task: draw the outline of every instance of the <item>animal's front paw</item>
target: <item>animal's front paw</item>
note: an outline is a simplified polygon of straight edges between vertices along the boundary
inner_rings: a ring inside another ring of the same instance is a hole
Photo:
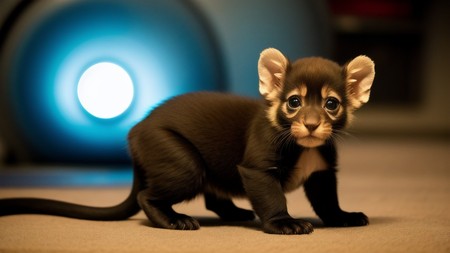
[[[323,219],[325,226],[334,227],[340,227],[361,226],[365,226],[369,224],[369,220],[367,216],[364,213],[360,212],[351,212],[353,213],[346,212],[342,212],[326,219]]]
[[[290,217],[288,218],[283,218],[275,220],[268,221],[263,224],[263,228],[264,232],[272,234],[288,234],[286,235],[295,234],[308,234],[313,232],[313,227],[311,223],[298,219],[294,219]]]

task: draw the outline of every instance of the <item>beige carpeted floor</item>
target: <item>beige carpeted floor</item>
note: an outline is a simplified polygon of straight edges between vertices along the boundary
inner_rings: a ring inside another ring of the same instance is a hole
[[[175,209],[199,218],[202,228],[197,231],[174,231],[149,228],[142,212],[129,220],[116,222],[97,222],[47,216],[27,215],[0,217],[0,252],[197,252],[360,252],[450,252],[450,143],[445,141],[381,140],[363,139],[341,142],[340,149],[341,156],[339,182],[339,191],[341,206],[347,210],[365,212],[370,218],[371,223],[368,227],[348,228],[323,228],[312,211],[301,189],[288,195],[289,212],[294,216],[309,219],[317,226],[311,235],[289,236],[263,234],[259,229],[259,222],[237,223],[223,223],[205,208],[201,197],[192,202],[181,204]],[[72,188],[54,189],[0,188],[0,197],[25,196],[47,197],[98,206],[115,204],[123,199],[128,193],[128,188]],[[239,200],[237,205],[249,207],[245,200]]]

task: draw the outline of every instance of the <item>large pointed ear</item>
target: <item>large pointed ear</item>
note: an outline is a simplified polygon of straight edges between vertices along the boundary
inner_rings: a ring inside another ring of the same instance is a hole
[[[259,82],[259,90],[262,96],[264,96],[266,100],[272,101],[278,96],[281,91],[283,87],[287,68],[289,63],[288,59],[279,51],[273,48],[268,48],[263,51],[260,56],[258,64]]]
[[[352,107],[356,109],[362,106],[363,104],[368,102],[370,94],[372,84],[375,76],[375,72],[374,63],[369,57],[365,56],[358,56],[348,63],[346,67],[347,95],[352,106]]]

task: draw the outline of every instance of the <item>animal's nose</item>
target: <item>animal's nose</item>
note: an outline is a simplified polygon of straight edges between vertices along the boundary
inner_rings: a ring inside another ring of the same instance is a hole
[[[304,124],[307,129],[311,132],[312,132],[317,129],[320,124],[320,122],[318,122],[314,124],[306,124],[306,123]]]
[[[304,117],[303,123],[306,128],[311,132],[312,132],[318,128],[320,124],[320,117],[318,114],[314,113],[311,112],[310,114]]]

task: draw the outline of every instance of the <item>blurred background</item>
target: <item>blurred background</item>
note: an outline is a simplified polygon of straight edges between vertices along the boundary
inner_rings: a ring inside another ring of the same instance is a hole
[[[53,0],[28,1],[2,0],[0,7],[0,185],[43,185],[52,184],[97,185],[103,183],[128,184],[131,179],[130,161],[127,152],[126,136],[129,129],[161,102],[178,94],[200,90],[216,90],[258,98],[257,60],[261,51],[268,47],[276,47],[291,59],[309,56],[323,56],[343,64],[354,57],[364,53],[376,62],[376,75],[369,104],[360,109],[351,131],[358,135],[411,138],[426,138],[448,141],[450,137],[450,107],[447,102],[450,91],[450,1],[386,0],[190,0],[169,1]]]

